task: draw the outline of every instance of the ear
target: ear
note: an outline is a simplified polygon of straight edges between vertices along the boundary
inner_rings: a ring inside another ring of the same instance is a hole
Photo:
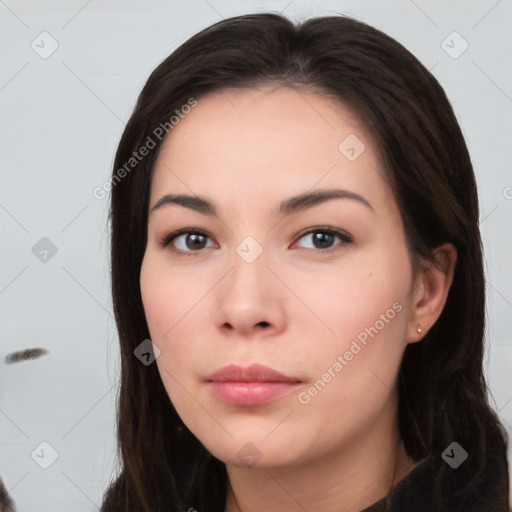
[[[457,252],[452,243],[446,243],[434,250],[434,256],[438,265],[431,262],[425,262],[419,271],[416,280],[407,335],[407,342],[412,343],[421,341],[428,331],[435,323],[443,311],[452,282],[457,256]],[[422,329],[418,333],[418,327]]]

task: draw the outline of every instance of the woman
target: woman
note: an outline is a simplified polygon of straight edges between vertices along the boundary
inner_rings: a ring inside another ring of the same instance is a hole
[[[112,179],[112,293],[121,346],[122,369],[118,416],[118,438],[122,470],[105,495],[103,511],[292,511],[508,511],[507,435],[488,402],[482,367],[484,344],[484,282],[475,179],[463,136],[444,91],[431,74],[401,44],[366,24],[341,16],[310,19],[297,26],[279,14],[257,14],[226,19],[190,38],[151,73],[118,146]]]

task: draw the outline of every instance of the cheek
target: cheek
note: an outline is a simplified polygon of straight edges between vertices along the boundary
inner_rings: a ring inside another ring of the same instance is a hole
[[[362,413],[363,405],[371,409],[379,408],[387,398],[393,387],[405,346],[409,311],[409,288],[408,259],[406,254],[396,254],[396,258],[380,257],[373,252],[370,258],[361,254],[343,269],[338,272],[329,271],[324,277],[316,273],[315,288],[309,287],[308,304],[329,328],[322,337],[319,343],[302,345],[301,364],[310,368],[312,384],[305,392],[302,403],[307,402],[319,408],[337,403],[342,407],[348,406]],[[313,332],[322,330],[321,322],[314,322]],[[305,288],[298,293],[307,293]],[[312,327],[309,322],[305,329]]]
[[[198,303],[204,294],[200,287],[193,285],[189,279],[184,279],[175,273],[169,272],[169,268],[149,253],[144,259],[141,269],[140,280],[141,293],[145,315],[151,339],[160,350],[160,354],[156,361],[160,374],[170,398],[173,403],[180,402],[186,403],[186,394],[183,387],[189,389],[191,380],[195,378],[194,369],[197,364],[197,354],[202,352],[201,344],[205,334],[200,332],[202,326],[206,325],[206,318],[199,318],[198,313],[202,311]]]
[[[154,342],[161,341],[166,337],[172,338],[173,334],[183,321],[185,316],[190,312],[198,298],[196,288],[190,281],[185,280],[179,274],[171,272],[165,261],[149,252],[145,257],[142,264],[140,276],[140,284],[142,300],[147,323]]]
[[[303,297],[311,314],[307,315],[304,325],[308,325],[312,329],[323,333],[324,347],[342,348],[347,347],[357,336],[362,343],[370,336],[368,330],[380,337],[397,338],[407,323],[407,315],[405,311],[408,303],[410,282],[407,270],[407,261],[401,258],[382,257],[379,262],[374,252],[370,258],[361,253],[346,261],[337,268],[331,267],[320,268],[309,275],[289,276],[288,280],[295,283],[294,291],[298,297]]]

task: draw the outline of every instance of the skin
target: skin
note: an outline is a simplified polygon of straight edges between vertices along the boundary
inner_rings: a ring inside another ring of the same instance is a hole
[[[343,104],[310,92],[270,87],[247,90],[224,90],[199,99],[196,107],[167,135],[157,161],[151,187],[150,210],[165,193],[206,196],[217,205],[217,216],[209,216],[175,204],[160,207],[148,216],[148,239],[140,276],[143,303],[152,341],[161,351],[156,363],[169,397],[185,424],[213,455],[226,463],[230,481],[225,511],[314,510],[357,512],[386,495],[391,487],[414,467],[400,443],[397,422],[397,374],[406,344],[420,341],[442,312],[452,278],[456,255],[453,245],[445,244],[437,253],[442,269],[428,264],[414,274],[407,248],[401,216],[385,176],[376,146],[362,124]],[[228,363],[248,365],[257,361],[303,381],[299,390],[268,404],[251,407],[227,405],[213,396],[203,381],[207,375]],[[309,390],[351,345],[352,341],[398,301],[402,309],[346,364],[308,404],[299,403],[298,392]],[[353,199],[332,199],[286,217],[273,212],[282,200],[301,193],[338,187],[364,196],[373,209]],[[354,241],[346,243],[334,236],[326,246],[318,245],[305,230],[327,226],[350,233]],[[185,234],[163,249],[158,241],[182,227],[200,229],[208,235],[200,249]],[[235,250],[247,236],[252,236],[264,251],[253,263],[247,263]],[[337,147],[349,134],[356,134],[366,149],[352,162]],[[254,465],[245,464],[236,454],[250,441],[249,452],[260,457]]]

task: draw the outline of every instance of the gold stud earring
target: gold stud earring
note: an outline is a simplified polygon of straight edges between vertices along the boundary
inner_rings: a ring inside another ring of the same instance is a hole
[[[417,328],[417,333],[420,334],[421,334],[423,330],[422,329],[421,325],[418,325]]]

